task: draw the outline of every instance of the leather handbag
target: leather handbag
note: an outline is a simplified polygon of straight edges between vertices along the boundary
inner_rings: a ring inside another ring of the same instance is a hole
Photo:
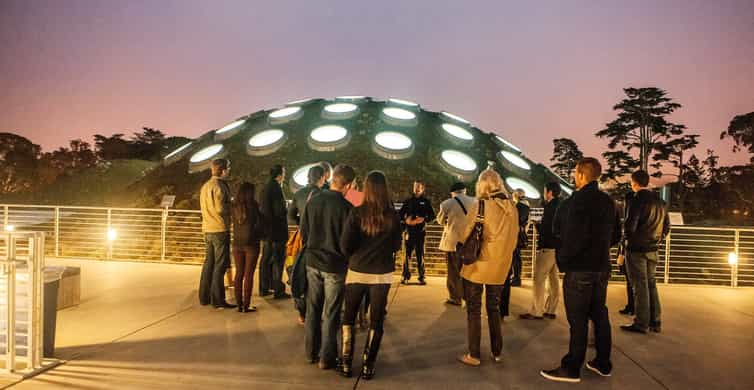
[[[480,255],[481,251],[483,237],[484,207],[484,201],[479,199],[479,209],[475,220],[475,224],[470,235],[463,244],[459,243],[457,246],[457,253],[464,265],[470,265],[477,261]]]

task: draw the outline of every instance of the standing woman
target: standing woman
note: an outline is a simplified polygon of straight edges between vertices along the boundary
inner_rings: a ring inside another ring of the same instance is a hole
[[[480,257],[471,265],[463,265],[460,273],[463,280],[464,295],[467,305],[467,326],[468,352],[458,358],[462,363],[473,366],[480,366],[481,318],[482,292],[486,295],[486,307],[493,361],[498,363],[502,361],[502,341],[501,320],[499,308],[503,287],[509,274],[519,229],[518,222],[518,212],[514,201],[507,196],[500,175],[491,169],[487,169],[480,174],[476,186],[478,201],[469,208],[468,216],[470,220],[463,237],[469,237],[474,226],[474,219],[478,213],[479,207],[483,207],[483,230]]]
[[[374,376],[375,364],[383,332],[383,326],[389,289],[393,280],[393,273],[395,269],[395,252],[399,250],[401,245],[401,230],[399,218],[388,195],[387,180],[381,171],[372,171],[366,176],[364,188],[364,201],[362,205],[351,210],[341,237],[341,247],[348,260],[348,272],[346,277],[345,308],[342,329],[342,351],[338,369],[344,377],[351,377],[354,345],[354,324],[363,296],[369,295],[370,326],[363,355],[362,378],[368,380]]]
[[[260,250],[261,230],[262,223],[258,204],[254,198],[255,190],[254,184],[244,181],[240,186],[237,194],[233,200],[232,208],[233,238],[232,254],[234,259],[236,271],[234,283],[234,289],[239,312],[255,312],[257,307],[251,306],[251,294],[253,283],[253,278]]]

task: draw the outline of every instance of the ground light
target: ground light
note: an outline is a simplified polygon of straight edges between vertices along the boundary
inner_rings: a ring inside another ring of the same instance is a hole
[[[469,156],[461,152],[454,150],[446,150],[441,153],[441,161],[443,162],[443,166],[452,173],[468,176],[476,172],[477,166],[476,162]]]
[[[403,120],[411,120],[416,118],[416,115],[412,112],[399,108],[392,107],[388,107],[383,109],[383,113],[389,117],[394,119]]]
[[[4,229],[7,232],[11,232],[15,231],[15,226],[13,225],[6,225],[5,224]]]
[[[211,158],[215,156],[223,150],[223,144],[214,144],[203,149],[194,154],[190,159],[190,163],[200,163],[206,161]]]
[[[118,235],[116,230],[112,228],[109,228],[107,232],[107,240],[110,242],[112,242],[116,240]]]
[[[292,106],[279,109],[274,111],[269,114],[269,122],[275,124],[284,123],[298,119],[303,115],[303,109],[299,106]]]
[[[268,129],[270,130],[265,130],[254,135],[248,140],[247,150],[248,154],[254,156],[261,156],[273,153],[279,149],[285,142],[286,138],[286,134],[283,130],[277,129]]]
[[[526,181],[515,177],[507,177],[505,180],[507,185],[509,186],[511,190],[521,189],[524,190],[526,197],[532,199],[539,199],[541,195],[539,191],[532,185]]]
[[[358,105],[351,103],[333,103],[335,104],[330,104],[324,107],[322,115],[325,119],[332,119],[336,120],[341,119],[348,119],[354,117],[358,112]]]
[[[728,261],[729,265],[733,266],[738,264],[738,255],[734,252],[730,252],[728,255]]]

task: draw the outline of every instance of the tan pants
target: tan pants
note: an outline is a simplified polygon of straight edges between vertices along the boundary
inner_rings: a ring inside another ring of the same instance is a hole
[[[557,308],[560,296],[560,290],[557,267],[554,249],[541,249],[537,254],[533,275],[533,300],[530,314],[540,317],[545,313],[554,314]],[[545,300],[545,282],[549,281],[549,293]]]

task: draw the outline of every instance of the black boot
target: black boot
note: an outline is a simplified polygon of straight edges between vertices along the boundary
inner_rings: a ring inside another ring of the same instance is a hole
[[[381,330],[370,329],[365,346],[363,357],[362,378],[366,380],[371,380],[375,373],[375,364],[381,341],[383,331]]]
[[[354,345],[355,342],[354,327],[350,325],[342,325],[342,347],[341,356],[337,366],[337,370],[343,377],[352,377],[352,365]]]

